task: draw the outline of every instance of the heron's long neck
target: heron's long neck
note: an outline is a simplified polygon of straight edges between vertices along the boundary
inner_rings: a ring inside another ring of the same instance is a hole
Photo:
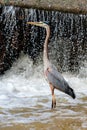
[[[48,56],[48,45],[50,34],[50,27],[48,27],[50,26],[46,27],[46,35],[47,33],[45,40],[44,46],[44,50],[43,54],[44,52],[43,57],[44,64],[46,67],[46,63],[47,64],[49,59]]]

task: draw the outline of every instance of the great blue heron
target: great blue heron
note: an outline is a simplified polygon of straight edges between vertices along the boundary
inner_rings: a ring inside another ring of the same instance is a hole
[[[76,98],[74,97],[76,97],[74,92],[72,88],[71,88],[67,82],[63,77],[60,72],[58,72],[57,68],[52,64],[50,62],[48,56],[48,42],[50,35],[50,27],[47,23],[41,22],[27,22],[27,24],[35,25],[37,26],[44,27],[46,30],[46,34],[47,34],[45,39],[44,46],[43,58],[44,66],[44,72],[45,76],[49,83],[51,89],[52,97],[52,108],[55,108],[56,106],[56,99],[54,93],[54,89],[57,89],[69,95],[74,99]]]

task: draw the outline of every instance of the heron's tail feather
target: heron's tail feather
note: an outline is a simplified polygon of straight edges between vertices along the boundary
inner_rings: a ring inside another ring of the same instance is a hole
[[[68,86],[65,93],[69,95],[74,99],[76,98],[76,96],[73,89]]]

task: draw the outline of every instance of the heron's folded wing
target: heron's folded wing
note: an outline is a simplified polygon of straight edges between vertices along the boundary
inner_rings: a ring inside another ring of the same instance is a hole
[[[67,88],[68,84],[61,74],[61,73],[56,70],[58,69],[52,68],[50,70],[50,67],[47,71],[47,77],[49,82],[52,83],[53,86],[62,91],[66,91],[64,90]]]

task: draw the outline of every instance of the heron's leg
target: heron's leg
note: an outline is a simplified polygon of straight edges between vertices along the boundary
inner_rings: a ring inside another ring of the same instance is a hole
[[[52,95],[52,108],[55,108],[56,106],[56,99],[54,93],[54,87],[51,83],[50,86],[50,87]]]

